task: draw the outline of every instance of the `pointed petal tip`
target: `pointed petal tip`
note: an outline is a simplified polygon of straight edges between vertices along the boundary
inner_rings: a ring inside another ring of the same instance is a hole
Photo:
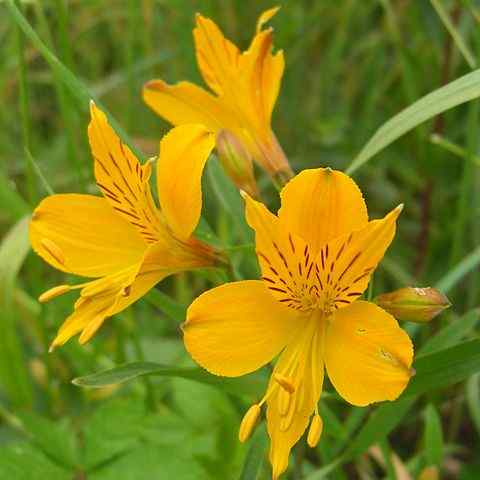
[[[241,189],[240,188],[240,193],[241,197],[245,200],[247,200],[249,196],[247,192],[245,190]]]
[[[398,212],[399,215],[402,211],[404,207],[404,204],[402,203],[398,205],[395,210]]]
[[[52,353],[56,348],[57,345],[56,344],[54,340],[49,347],[48,352],[48,353]]]

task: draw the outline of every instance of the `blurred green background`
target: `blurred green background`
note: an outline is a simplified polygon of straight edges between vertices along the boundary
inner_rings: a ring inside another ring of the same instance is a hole
[[[42,0],[17,4],[44,47],[23,36],[21,21],[3,1],[0,7],[0,479],[102,480],[177,479],[269,479],[268,462],[262,462],[266,441],[262,425],[251,442],[241,446],[236,439],[239,422],[248,405],[257,398],[251,393],[262,376],[214,387],[174,376],[148,376],[120,386],[86,390],[71,384],[71,379],[127,362],[145,360],[175,367],[194,367],[184,349],[179,328],[186,306],[202,291],[222,281],[226,277],[188,273],[168,280],[124,313],[108,320],[98,335],[83,348],[74,340],[51,354],[45,353],[59,326],[71,310],[75,296],[67,295],[41,306],[35,298],[53,285],[65,283],[65,278],[30,252],[27,235],[28,217],[35,205],[51,191],[97,194],[86,134],[89,95],[99,99],[147,158],[157,153],[159,138],[169,127],[141,102],[141,85],[154,77],[173,82],[187,79],[202,84],[195,62],[192,35],[195,11],[213,18],[230,38],[244,49],[253,35],[257,15],[274,3],[250,0]],[[476,68],[480,60],[480,2],[465,0],[324,0],[278,1],[282,8],[273,21],[276,48],[285,50],[286,70],[272,125],[295,171],[322,165],[344,170],[378,127],[415,100]],[[405,204],[396,239],[374,279],[373,295],[406,285],[441,287],[454,305],[429,325],[410,329],[417,348],[436,338],[435,350],[477,337],[478,304],[480,287],[480,198],[479,103],[473,100],[418,127],[373,158],[353,175],[364,192],[372,218],[380,216],[401,202]],[[327,389],[320,406],[326,427],[318,448],[307,451],[300,441],[284,478],[316,480],[322,478],[475,479],[480,477],[480,377],[473,365],[459,384],[451,381],[394,404],[364,409],[350,407]],[[204,217],[222,245],[232,247],[252,241],[244,222],[240,197],[213,160],[204,178]],[[255,277],[250,248],[230,248],[235,276]],[[271,208],[278,206],[277,195],[259,171],[259,181]],[[54,54],[68,70],[58,68],[50,55]]]

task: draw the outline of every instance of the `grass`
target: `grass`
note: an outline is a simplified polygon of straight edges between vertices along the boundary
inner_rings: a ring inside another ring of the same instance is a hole
[[[95,98],[121,129],[124,139],[147,157],[156,154],[159,138],[169,127],[149,111],[139,96],[143,83],[154,77],[201,82],[195,63],[191,31],[196,10],[214,18],[233,40],[246,47],[254,28],[254,20],[267,3],[251,1],[98,1],[53,0],[41,2],[0,3],[0,92],[3,107],[0,111],[0,324],[0,478],[85,478],[97,480],[143,478],[268,479],[270,470],[259,451],[266,447],[265,432],[261,428],[247,446],[236,443],[238,423],[263,376],[224,385],[195,370],[184,350],[178,327],[187,305],[202,291],[221,281],[220,277],[186,274],[167,281],[128,311],[109,320],[98,336],[84,348],[72,341],[50,356],[46,347],[71,308],[72,298],[67,296],[41,306],[34,299],[47,288],[64,282],[64,275],[53,270],[27,249],[26,216],[49,191],[95,193],[91,159],[86,139],[89,98]],[[407,326],[414,337],[421,367],[411,392],[398,401],[364,409],[350,407],[328,389],[321,402],[326,427],[317,450],[296,449],[287,479],[416,478],[428,467],[435,466],[443,478],[476,478],[480,473],[477,452],[480,446],[479,370],[477,354],[480,246],[480,187],[478,75],[480,47],[479,10],[474,1],[366,1],[310,2],[286,0],[273,22],[276,47],[285,50],[287,66],[273,126],[295,171],[323,165],[350,171],[363,190],[373,218],[401,203],[405,204],[396,239],[375,278],[372,295],[406,285],[435,286],[448,294],[453,306],[427,326]],[[241,199],[213,161],[204,176],[205,219],[219,243],[226,245],[233,264],[231,278],[255,275],[255,265],[245,265],[244,258],[251,257],[251,233],[243,223]],[[127,362],[145,362],[159,373],[123,384],[83,390],[70,381]],[[275,193],[259,172],[260,182],[270,207],[277,205]],[[414,115],[395,116],[412,104]],[[200,233],[214,239],[204,224]],[[442,97],[428,95],[441,88]]]

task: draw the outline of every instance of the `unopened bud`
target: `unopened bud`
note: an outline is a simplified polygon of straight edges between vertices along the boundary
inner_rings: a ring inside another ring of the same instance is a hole
[[[254,403],[249,409],[243,418],[240,426],[239,433],[239,441],[243,443],[249,438],[255,426],[261,411],[260,405]]]
[[[375,303],[399,320],[420,323],[425,323],[430,321],[442,311],[450,306],[451,304],[447,297],[436,289],[429,287],[425,288],[405,287],[392,292],[380,295],[375,299]]]
[[[307,441],[308,445],[312,448],[316,447],[320,438],[323,428],[323,422],[321,418],[318,414],[315,414],[311,422],[310,427],[308,432]]]
[[[239,189],[245,190],[249,194],[254,197],[258,197],[257,187],[253,171],[253,167],[252,156],[237,137],[230,130],[220,130],[216,137],[216,147],[219,159],[225,170]]]

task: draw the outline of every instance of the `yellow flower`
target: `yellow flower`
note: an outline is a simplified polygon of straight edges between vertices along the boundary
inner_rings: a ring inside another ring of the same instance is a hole
[[[248,49],[242,52],[231,42],[224,35],[213,21],[198,14],[196,18],[196,27],[193,31],[198,65],[204,79],[215,95],[189,82],[183,81],[174,85],[170,85],[161,80],[152,80],[145,85],[143,92],[144,101],[159,115],[175,125],[187,123],[199,123],[205,125],[210,131],[218,133],[222,130],[227,130],[242,142],[249,154],[243,157],[244,171],[242,176],[244,183],[239,185],[237,176],[233,178],[239,187],[248,191],[248,182],[253,179],[252,163],[249,155],[281,185],[292,176],[288,161],[271,128],[271,116],[279,91],[284,68],[284,59],[282,50],[272,55],[272,28],[262,29],[263,25],[277,12],[279,8],[273,8],[264,12],[257,21],[257,31]]]
[[[200,178],[203,167],[214,145],[213,135],[200,125],[186,125],[172,129],[160,142],[160,157],[157,168],[157,186],[160,210],[155,205],[150,188],[151,161],[141,166],[135,155],[120,139],[109,124],[105,115],[91,102],[91,119],[88,132],[94,163],[96,182],[104,197],[75,194],[60,194],[49,196],[41,202],[34,212],[30,226],[30,238],[33,249],[46,261],[59,270],[94,279],[79,285],[63,285],[52,288],[39,297],[39,301],[46,301],[74,289],[81,289],[74,311],[64,322],[50,348],[62,345],[73,336],[81,332],[79,340],[82,345],[92,337],[107,318],[123,310],[142,296],[158,282],[170,274],[189,269],[211,265],[215,258],[215,251],[191,236],[199,220],[202,200]]]
[[[188,311],[184,331],[186,348],[197,362],[215,375],[238,376],[254,371],[269,362],[280,352],[264,398],[247,413],[241,427],[241,440],[245,440],[253,428],[260,406],[266,403],[268,430],[271,440],[270,458],[274,479],[287,469],[290,450],[303,434],[312,418],[307,440],[310,446],[315,446],[321,434],[322,424],[317,404],[322,390],[325,368],[333,385],[342,397],[353,405],[364,406],[374,402],[396,399],[405,388],[410,378],[413,349],[411,341],[392,316],[374,304],[358,299],[367,288],[372,273],[394,237],[397,218],[403,207],[397,207],[382,219],[369,221],[365,202],[356,184],[346,174],[328,169],[314,169],[304,171],[291,180],[281,192],[281,207],[276,217],[264,205],[246,196],[246,214],[249,225],[256,231],[256,249],[263,279],[229,283],[204,293],[193,302]]]

